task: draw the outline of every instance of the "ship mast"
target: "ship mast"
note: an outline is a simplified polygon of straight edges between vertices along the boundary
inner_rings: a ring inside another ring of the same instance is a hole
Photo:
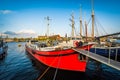
[[[74,14],[72,13],[71,17],[72,15],[72,19],[69,20],[72,22],[71,28],[72,26],[72,33],[71,34],[73,38],[74,36],[74,28],[75,30],[74,23],[75,25],[74,18]]]
[[[92,38],[94,38],[94,5],[93,0],[92,1],[92,16],[91,14],[92,20]]]
[[[85,20],[85,29],[86,41],[87,43],[87,33],[88,35],[87,28],[87,24]]]
[[[82,6],[80,4],[80,36],[82,36]]]
[[[87,27],[87,23],[85,18],[85,33],[86,41],[87,43],[88,32]],[[85,13],[85,17],[86,19],[86,15]]]

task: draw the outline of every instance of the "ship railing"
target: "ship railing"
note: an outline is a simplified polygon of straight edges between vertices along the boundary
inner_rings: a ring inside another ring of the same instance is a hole
[[[74,49],[72,49],[80,53],[81,54],[86,56],[90,58],[99,62],[107,65],[112,67],[113,68],[118,69],[116,70],[120,70],[120,62],[118,61],[117,60],[117,54],[119,53],[116,53],[116,60],[112,60],[110,56],[111,54],[110,50],[109,53],[109,57],[105,57],[98,54],[96,54],[92,52],[84,50]],[[116,51],[118,49],[117,47]],[[111,51],[111,48],[110,49]]]
[[[114,58],[115,61],[118,61],[118,50],[120,50],[120,46],[115,45],[117,46],[115,47],[108,46],[110,47],[102,46],[98,47],[98,45],[97,43],[94,47],[95,52],[94,50],[95,54],[97,54],[97,48],[104,49],[108,50],[109,51],[108,54],[108,63],[110,63],[111,58],[112,60],[111,55],[115,55]],[[88,53],[89,55],[89,50]],[[111,53],[116,53],[114,54]]]

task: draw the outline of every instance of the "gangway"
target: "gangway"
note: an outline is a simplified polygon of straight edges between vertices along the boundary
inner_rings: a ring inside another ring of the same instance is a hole
[[[84,55],[90,58],[100,62],[109,66],[118,70],[120,70],[120,62],[113,60],[109,58],[107,58],[103,56],[90,52],[85,50],[77,49],[72,49],[79,53]]]

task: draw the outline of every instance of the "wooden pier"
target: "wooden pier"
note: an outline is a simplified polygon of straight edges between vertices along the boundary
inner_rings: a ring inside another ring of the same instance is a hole
[[[97,54],[84,50],[76,49],[72,49],[76,51],[76,52],[80,52],[79,53],[84,55],[90,58],[100,62],[109,66],[118,70],[120,70],[120,62],[113,60],[109,58],[107,58],[103,56]]]

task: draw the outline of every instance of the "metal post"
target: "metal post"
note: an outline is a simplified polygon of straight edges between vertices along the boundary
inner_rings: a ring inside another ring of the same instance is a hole
[[[110,56],[111,50],[109,46],[109,53],[108,62],[110,65]]]
[[[90,55],[89,52],[89,44],[88,47],[88,55]]]
[[[116,50],[115,61],[117,61],[117,57],[118,49],[117,47]]]
[[[96,53],[96,44],[95,46],[95,55]]]

